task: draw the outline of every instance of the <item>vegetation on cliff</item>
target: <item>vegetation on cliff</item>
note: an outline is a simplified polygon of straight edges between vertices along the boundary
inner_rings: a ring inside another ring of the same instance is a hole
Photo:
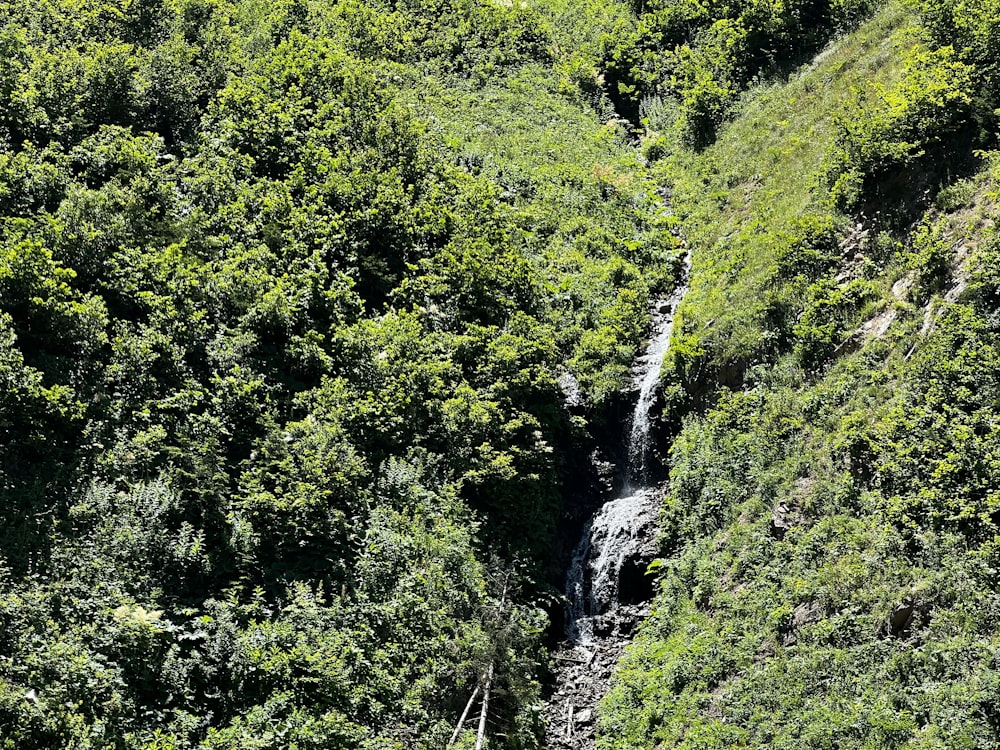
[[[494,679],[489,732],[499,746],[536,745],[542,613],[536,602],[562,500],[565,455],[586,426],[566,415],[557,379],[571,372],[593,405],[617,393],[644,328],[650,290],[672,285],[677,241],[665,228],[655,187],[610,111],[556,70],[553,27],[539,9],[518,4],[180,0],[18,2],[0,3],[0,506],[0,748],[443,748],[465,703],[488,671]]]

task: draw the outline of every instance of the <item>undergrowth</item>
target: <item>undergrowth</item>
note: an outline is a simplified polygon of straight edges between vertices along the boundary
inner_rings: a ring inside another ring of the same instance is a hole
[[[682,307],[682,330],[668,374],[668,412],[684,424],[671,450],[670,492],[664,503],[656,609],[630,649],[604,707],[599,748],[994,748],[1000,723],[1000,642],[991,623],[1000,607],[997,556],[1000,516],[995,484],[1000,448],[997,412],[996,222],[1000,175],[990,127],[975,111],[992,89],[985,73],[974,80],[955,73],[980,54],[974,46],[950,48],[927,27],[935,4],[888,4],[872,21],[830,47],[787,81],[746,94],[738,116],[702,154],[679,150],[665,154],[654,168],[673,190],[674,205],[695,256],[691,290]],[[892,193],[903,174],[920,188]]]

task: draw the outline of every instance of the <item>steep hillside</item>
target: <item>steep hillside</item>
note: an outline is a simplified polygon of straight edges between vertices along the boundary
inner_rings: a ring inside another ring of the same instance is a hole
[[[996,312],[1000,289],[994,217],[1000,170],[995,148],[1000,7],[938,0],[879,5],[863,0],[652,0],[648,2],[453,0],[0,0],[0,748],[4,750],[540,748],[553,614],[561,610],[559,553],[614,472],[606,460],[650,322],[650,300],[671,298],[688,249],[694,265],[663,376],[657,453],[670,452],[671,488],[663,511],[656,609],[628,656],[600,717],[603,747],[994,747],[996,732],[997,409]]]
[[[684,332],[667,379],[673,417],[687,414],[671,452],[671,490],[663,510],[656,610],[631,648],[605,707],[600,748],[991,748],[998,743],[1000,672],[996,623],[998,523],[997,257],[1000,163],[995,152],[995,10],[931,2],[887,6],[857,32],[837,42],[782,84],[763,87],[744,98],[737,117],[703,153],[677,152],[658,164],[694,253],[692,289],[682,308]]]
[[[564,411],[559,379],[575,382],[595,415],[620,389],[645,327],[650,290],[672,286],[677,242],[665,229],[654,184],[601,95],[583,91],[556,68],[555,31],[541,10],[521,4],[209,0],[0,2],[0,506],[0,748],[444,748],[463,708],[489,674],[494,698],[482,712],[497,746],[536,747],[550,550],[589,423]]]

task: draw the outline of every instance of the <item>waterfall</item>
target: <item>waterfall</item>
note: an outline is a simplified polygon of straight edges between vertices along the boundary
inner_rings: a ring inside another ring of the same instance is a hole
[[[638,391],[638,398],[629,423],[628,447],[628,463],[626,475],[626,495],[632,487],[644,487],[649,481],[648,468],[651,428],[651,415],[663,361],[670,347],[674,325],[676,309],[688,289],[686,281],[690,270],[690,255],[686,255],[684,262],[684,281],[669,297],[654,304],[652,314],[652,335],[645,351],[633,367],[633,385]]]
[[[690,256],[685,256],[684,282],[668,298],[655,302],[652,312],[653,322],[649,343],[633,368],[633,382],[639,396],[628,424],[626,439],[628,460],[625,469],[625,487],[621,496],[606,503],[586,525],[575,549],[567,576],[566,593],[568,601],[567,635],[573,643],[584,645],[594,642],[596,619],[619,605],[622,569],[627,561],[636,559],[650,542],[660,500],[656,487],[649,487],[649,459],[652,423],[651,415],[663,360],[670,347],[676,309],[687,290],[686,282],[690,268]]]
[[[636,555],[647,540],[646,533],[655,525],[658,496],[655,489],[647,488],[606,503],[586,526],[575,550],[567,577],[567,597],[569,601],[569,616],[567,622],[567,636],[575,643],[584,645],[593,642],[595,618],[611,610],[618,602],[620,586],[620,574],[625,561]]]

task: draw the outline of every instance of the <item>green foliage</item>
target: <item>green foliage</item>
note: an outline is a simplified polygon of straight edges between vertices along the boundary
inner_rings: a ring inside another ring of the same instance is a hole
[[[855,87],[870,86],[876,81],[889,88],[903,73],[895,50],[911,48],[915,33],[904,10],[891,5],[855,33],[836,42],[815,65],[804,67],[785,84],[761,88],[755,96],[745,98],[741,116],[725,128],[714,144],[698,154],[672,147],[654,166],[654,173],[671,188],[671,208],[693,253],[692,287],[682,308],[664,378],[669,402],[680,411],[704,401],[717,385],[740,386],[749,371],[796,350],[811,369],[846,342],[892,284],[880,274],[901,261],[906,252],[890,238],[837,212],[830,202],[825,178],[828,155],[837,136],[836,121],[856,98]],[[801,321],[807,305],[813,306],[813,323]],[[816,358],[812,353],[801,337],[814,339]],[[832,303],[833,316],[826,316],[823,299]]]
[[[912,219],[991,142],[996,103],[996,3],[914,2],[924,27],[894,4],[781,84],[794,66],[870,13],[866,0],[628,4],[565,0],[537,3],[328,0],[29,0],[0,6],[0,748],[441,748],[487,670],[494,675],[491,746],[537,748],[544,617],[535,605],[566,495],[567,452],[622,389],[647,326],[649,299],[673,289],[684,242],[693,250],[694,271],[664,379],[678,429],[663,525],[662,596],[608,703],[601,742],[608,747],[984,747],[995,737],[996,430],[997,235],[983,215],[997,202],[994,176],[947,189],[920,222],[866,222],[904,182],[903,215]],[[569,372],[582,387],[585,413],[569,418],[557,382]],[[642,159],[630,125],[647,127]]]
[[[687,140],[697,147],[704,147],[710,143],[735,102],[744,75],[739,66],[748,53],[749,40],[747,31],[738,20],[723,18],[712,24],[698,34],[692,42],[693,46],[684,45],[677,48],[676,80],[673,84],[680,93],[682,118],[680,126]]]
[[[938,44],[953,46],[963,61],[975,66],[980,83],[990,95],[985,104],[990,104],[995,101],[997,64],[997,34],[996,21],[1000,9],[995,2],[990,1],[969,6],[947,0],[922,0],[913,4],[921,13],[932,37]]]
[[[699,401],[705,408],[686,415],[671,450],[670,482],[661,517],[661,558],[653,566],[660,583],[653,613],[628,651],[604,707],[598,748],[677,748],[984,748],[996,745],[997,639],[991,620],[997,610],[997,390],[996,153],[958,161],[972,144],[996,79],[988,68],[978,71],[958,35],[948,36],[925,4],[923,17],[933,33],[903,27],[888,44],[882,34],[900,23],[892,6],[788,84],[760,95],[714,145],[695,158],[675,151],[656,166],[675,180],[675,201],[694,252],[692,290],[682,307],[683,334],[674,351],[668,405],[691,407],[692,390],[740,365],[739,376]],[[843,170],[831,193],[856,215],[848,222],[829,199],[830,154],[858,180],[848,201]],[[859,105],[849,70],[874,71],[873,97]],[[948,5],[967,27],[991,11]],[[824,106],[822,113],[793,114],[804,103]],[[907,191],[939,192],[935,203]]]
[[[603,747],[714,747],[731,740],[752,747],[900,747],[956,732],[962,747],[987,747],[996,724],[980,707],[995,699],[994,632],[981,617],[997,607],[993,565],[995,522],[987,477],[993,476],[991,430],[975,426],[994,398],[982,363],[967,362],[966,356],[995,357],[993,350],[976,343],[975,312],[954,310],[913,361],[897,354],[885,374],[885,350],[874,347],[844,361],[811,388],[792,367],[783,381],[771,378],[752,391],[722,399],[706,418],[690,421],[674,445],[670,493],[664,515],[664,553],[657,609],[627,659],[605,708]],[[976,390],[960,384],[965,377],[977,379]],[[945,371],[960,381],[941,382]]]
[[[539,650],[544,621],[534,604],[562,508],[564,452],[572,440],[556,373],[575,371],[593,414],[621,388],[646,325],[648,293],[672,287],[677,249],[651,179],[610,112],[595,66],[600,31],[594,27],[588,49],[565,53],[585,21],[550,6],[469,2],[361,2],[222,0],[0,2],[0,457],[0,747],[441,748],[472,691],[492,663],[496,692],[490,719],[493,746],[537,748]],[[623,18],[627,7],[593,11]]]
[[[636,25],[620,24],[604,38],[602,59],[606,77],[613,88],[609,92],[620,113],[638,123],[640,101],[651,96],[670,96],[677,101],[681,115],[677,125],[679,136],[699,149],[713,142],[722,123],[728,119],[742,93],[760,78],[772,76],[800,55],[813,53],[837,33],[854,26],[872,10],[871,2],[830,3],[801,0],[794,2],[725,2],[708,4],[684,0],[656,1],[639,5]]]
[[[796,340],[796,352],[800,360],[806,368],[813,369],[831,357],[844,339],[846,325],[866,301],[871,301],[877,297],[872,284],[862,279],[856,279],[840,286],[827,277],[810,285],[805,291],[805,302],[800,316],[793,329]]]
[[[901,80],[891,89],[879,87],[859,95],[860,102],[838,120],[838,137],[831,157],[832,197],[844,209],[869,210],[872,204],[890,205],[894,194],[912,192],[913,175],[929,168],[915,163],[925,158],[930,166],[937,160],[954,160],[954,152],[966,144],[951,145],[951,139],[961,136],[971,114],[973,67],[956,60],[953,47],[943,47],[933,51],[914,49],[904,60],[905,71]]]

